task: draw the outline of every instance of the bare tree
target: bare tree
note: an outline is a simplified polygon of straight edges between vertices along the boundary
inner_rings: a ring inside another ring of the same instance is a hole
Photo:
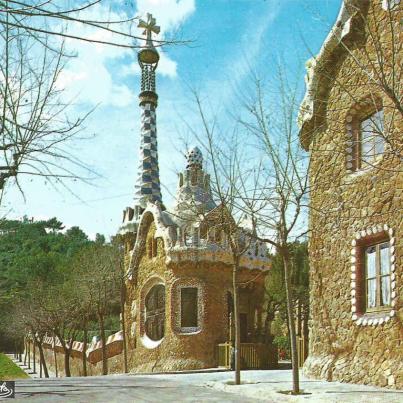
[[[245,251],[248,242],[263,241],[281,257],[284,268],[284,278],[289,332],[290,336],[293,373],[293,394],[300,393],[299,385],[298,358],[295,322],[295,307],[291,281],[292,251],[294,241],[308,233],[306,214],[309,185],[307,172],[309,167],[307,156],[300,147],[296,119],[298,109],[297,96],[297,87],[290,85],[281,69],[278,73],[268,89],[255,73],[250,73],[253,86],[248,92],[240,94],[244,110],[237,108],[235,136],[231,136],[220,134],[222,140],[218,142],[214,132],[219,130],[217,121],[209,122],[203,109],[201,99],[196,94],[196,102],[204,130],[204,137],[193,132],[207,151],[208,156],[213,172],[213,185],[215,196],[230,212],[230,216],[238,220],[237,225],[226,227],[230,247],[233,255],[234,277],[234,297],[237,289],[237,273],[239,269],[239,259]],[[250,221],[248,237],[239,237],[240,218],[246,214]],[[237,326],[236,350],[239,346],[239,326]],[[275,90],[275,99],[268,100]],[[236,374],[236,384],[240,375]]]
[[[46,39],[50,36],[56,38],[67,38],[80,41],[132,49],[142,47],[139,42],[142,38],[132,33],[133,23],[138,21],[139,17],[135,16],[127,18],[121,17],[109,8],[107,17],[100,19],[89,16],[87,13],[108,2],[100,0],[76,1],[73,6],[68,2],[62,3],[57,0],[42,1],[38,0],[0,0],[0,25],[4,25],[8,28],[16,28],[28,35],[33,39],[48,48],[53,48]],[[68,28],[77,23],[82,26],[95,29],[100,32],[107,33],[111,40],[93,38],[77,33]],[[181,40],[168,39],[164,40],[154,40],[155,46],[171,45],[190,42]]]
[[[84,178],[76,172],[83,171],[88,175],[89,169],[72,155],[67,146],[78,134],[87,115],[71,120],[68,114],[69,102],[64,99],[63,92],[58,85],[58,79],[66,61],[63,44],[55,51],[51,52],[46,47],[38,49],[37,45],[19,29],[0,24],[0,187],[2,197],[6,183],[13,179],[23,193],[19,180],[20,175],[42,176],[54,184],[61,184],[62,180]]]
[[[75,287],[73,282],[60,278],[60,283],[55,285],[48,286],[44,293],[46,296],[45,300],[46,324],[46,328],[49,334],[54,334],[60,343],[63,349],[64,357],[64,368],[66,377],[71,377],[70,360],[74,341],[80,329],[81,317],[81,305],[76,303],[81,299],[80,291]]]
[[[66,186],[67,180],[85,180],[96,175],[72,154],[68,146],[83,128],[83,123],[91,110],[80,117],[73,119],[69,108],[70,104],[60,86],[60,77],[68,58],[72,56],[65,48],[63,41],[65,38],[99,44],[129,48],[141,48],[141,38],[131,34],[132,23],[139,18],[119,19],[114,12],[103,20],[94,20],[84,14],[101,4],[101,0],[89,1],[79,1],[73,8],[54,0],[44,2],[32,0],[23,1],[0,1],[0,193],[0,201],[3,195],[6,183],[12,178],[22,192],[21,182],[17,179],[22,175],[39,176],[44,178],[52,184]],[[105,35],[112,40],[96,39],[92,36],[73,34],[76,26],[90,28]],[[154,40],[155,46],[184,43],[180,41],[166,40]]]
[[[252,90],[249,96],[243,99],[246,113],[238,120],[246,130],[247,135],[255,139],[256,152],[262,156],[262,162],[261,167],[257,167],[259,174],[259,184],[254,189],[254,196],[250,195],[248,180],[239,193],[247,212],[255,218],[258,230],[256,237],[274,247],[282,260],[284,269],[284,280],[286,295],[288,326],[290,337],[293,380],[293,394],[300,394],[299,381],[298,358],[295,321],[295,306],[291,283],[292,253],[293,243],[297,239],[306,235],[308,231],[306,219],[307,215],[307,202],[309,187],[308,176],[309,162],[306,155],[299,145],[299,133],[296,123],[296,119],[298,108],[297,98],[298,92],[296,86],[291,84],[280,67],[269,90],[256,74],[251,73]],[[274,91],[275,99],[271,98]]]
[[[241,334],[239,289],[242,284],[240,279],[241,261],[256,240],[254,223],[245,219],[245,209],[240,208],[240,202],[239,193],[244,183],[244,177],[253,177],[253,173],[247,160],[244,146],[239,141],[239,137],[236,130],[227,136],[219,131],[216,117],[210,118],[198,93],[193,91],[197,114],[200,119],[202,130],[201,132],[196,131],[193,126],[188,125],[188,129],[204,150],[208,165],[211,172],[211,189],[214,199],[219,206],[209,212],[201,211],[199,206],[194,206],[194,213],[202,218],[204,225],[213,230],[214,236],[213,242],[230,253],[232,270],[233,308],[233,321],[235,330],[233,352],[235,368],[235,384],[239,385],[241,381]]]
[[[112,304],[119,305],[119,291],[121,286],[120,271],[121,259],[122,259],[120,251],[112,245],[107,245],[93,244],[80,251],[74,260],[74,278],[80,288],[80,294],[91,304],[86,304],[86,308],[97,318],[102,346],[102,372],[104,376],[108,373],[106,343],[105,320],[107,314],[111,312]]]
[[[120,319],[123,338],[123,350],[124,370],[125,374],[129,372],[128,367],[128,355],[127,338],[126,319],[125,315],[126,293],[126,283],[128,274],[126,268],[125,264],[124,251],[122,244],[118,236],[111,239],[111,247],[112,263],[115,267],[114,281],[115,280],[119,288],[120,300],[119,298],[121,315]]]
[[[39,351],[39,357],[41,372],[43,368],[44,375],[47,379],[49,375],[42,344],[45,337],[48,331],[48,324],[46,308],[47,300],[42,291],[44,283],[37,281],[31,281],[28,285],[29,292],[25,295],[16,296],[14,300],[14,307],[10,316],[10,322],[7,329],[16,340],[21,339],[28,338],[28,343],[32,343],[34,351],[37,347]],[[35,353],[33,359],[33,365],[35,369]]]

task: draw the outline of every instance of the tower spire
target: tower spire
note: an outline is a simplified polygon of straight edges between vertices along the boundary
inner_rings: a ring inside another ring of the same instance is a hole
[[[152,37],[152,33],[157,34],[160,32],[160,27],[156,25],[156,21],[151,14],[147,14],[147,21],[139,20],[138,28],[144,28],[143,34],[147,36],[145,45],[138,53],[138,60],[141,70],[141,91],[139,95],[141,111],[140,153],[137,182],[135,188],[135,209],[140,213],[146,206],[147,202],[162,203],[159,175],[157,141],[156,111],[158,96],[156,92],[155,73],[159,59],[159,55],[153,44]]]

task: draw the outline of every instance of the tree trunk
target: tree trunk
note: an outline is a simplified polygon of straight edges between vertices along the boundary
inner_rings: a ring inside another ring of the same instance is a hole
[[[234,299],[233,297],[234,305],[234,314],[235,336],[235,344],[234,348],[235,362],[235,384],[240,386],[241,380],[241,370],[240,366],[241,362],[240,351],[241,347],[240,336],[241,334],[240,329],[239,306],[238,283],[237,279],[238,269],[239,263],[238,258],[234,258],[233,273],[233,287]]]
[[[83,376],[87,376],[87,358],[86,354],[87,350],[87,338],[88,336],[87,323],[84,324],[83,337],[84,337],[83,344],[82,360],[83,368]]]
[[[71,377],[70,364],[70,360],[72,353],[74,337],[71,337],[69,341],[68,350],[67,349],[68,353],[69,367],[69,374],[70,374],[69,376]]]
[[[21,339],[19,343],[18,358],[19,362],[22,362],[22,354],[24,347],[24,338],[22,341]]]
[[[65,376],[67,377],[71,377],[70,364],[70,351],[71,351],[67,346],[66,341],[59,336],[58,337],[62,345],[64,354],[64,362]]]
[[[309,307],[305,306],[304,307],[304,312],[303,327],[303,331],[304,351],[304,362],[308,355],[309,349],[309,332],[308,323],[309,311]]]
[[[28,341],[28,369],[31,369],[31,365],[30,367],[31,361],[31,344],[29,339]]]
[[[282,256],[284,268],[285,289],[286,293],[287,311],[291,348],[292,373],[293,379],[293,394],[300,394],[299,383],[299,375],[298,360],[297,345],[295,324],[292,294],[291,284],[290,277],[290,269],[291,265],[290,258],[288,250],[281,250],[280,252]]]
[[[35,343],[36,345],[35,338],[37,336],[34,336],[33,341],[33,369],[33,373],[36,373],[36,352]]]
[[[56,344],[56,339],[54,335],[53,337],[53,350],[54,354],[55,370],[55,376],[57,379],[58,375],[58,365],[57,361]]]
[[[99,324],[100,333],[102,345],[102,374],[107,376],[108,372],[107,362],[106,345],[106,340],[104,322],[104,317],[102,313],[98,312]]]
[[[121,323],[123,338],[123,345],[124,365],[124,372],[128,374],[128,366],[127,349],[126,336],[125,315],[125,287],[124,280],[122,280],[121,289],[121,310],[122,318]]]
[[[27,351],[28,349],[27,340],[24,336],[24,367],[27,363]]]
[[[65,375],[67,377],[71,377],[70,366],[70,356],[68,348],[64,349],[64,357]]]
[[[70,366],[70,349],[65,347],[64,348],[64,357],[65,375],[67,377],[71,377]]]
[[[40,356],[41,370],[43,367],[43,370],[45,378],[49,378],[49,376],[47,366],[45,360],[44,354],[43,352],[42,341],[41,339],[38,343],[38,347]]]

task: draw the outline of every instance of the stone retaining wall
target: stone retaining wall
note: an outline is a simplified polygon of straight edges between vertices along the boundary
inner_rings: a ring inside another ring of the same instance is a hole
[[[108,373],[124,373],[123,344],[123,336],[121,331],[107,337],[106,349],[108,368]],[[64,357],[64,350],[59,340],[57,338],[55,345],[53,337],[45,337],[42,345],[44,353],[46,364],[48,368],[51,372],[55,373],[57,368],[58,376],[65,376]],[[89,343],[86,354],[87,366],[87,376],[102,375],[102,341],[94,343]],[[70,359],[70,366],[71,376],[83,376],[83,342],[74,341]],[[39,359],[39,352],[37,351],[36,357]],[[55,361],[55,352],[56,354],[56,364]]]

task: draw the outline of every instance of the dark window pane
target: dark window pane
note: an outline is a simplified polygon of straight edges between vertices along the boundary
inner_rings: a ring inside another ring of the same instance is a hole
[[[248,340],[248,317],[246,313],[240,313],[240,317],[239,315],[240,321],[240,331],[241,335],[240,340],[241,338],[241,343],[246,343]]]
[[[198,288],[188,287],[181,289],[181,327],[198,327]]]
[[[145,330],[148,337],[152,340],[157,341],[163,338],[164,334],[165,310],[165,288],[163,284],[158,284],[151,288],[146,297],[145,302]]]

